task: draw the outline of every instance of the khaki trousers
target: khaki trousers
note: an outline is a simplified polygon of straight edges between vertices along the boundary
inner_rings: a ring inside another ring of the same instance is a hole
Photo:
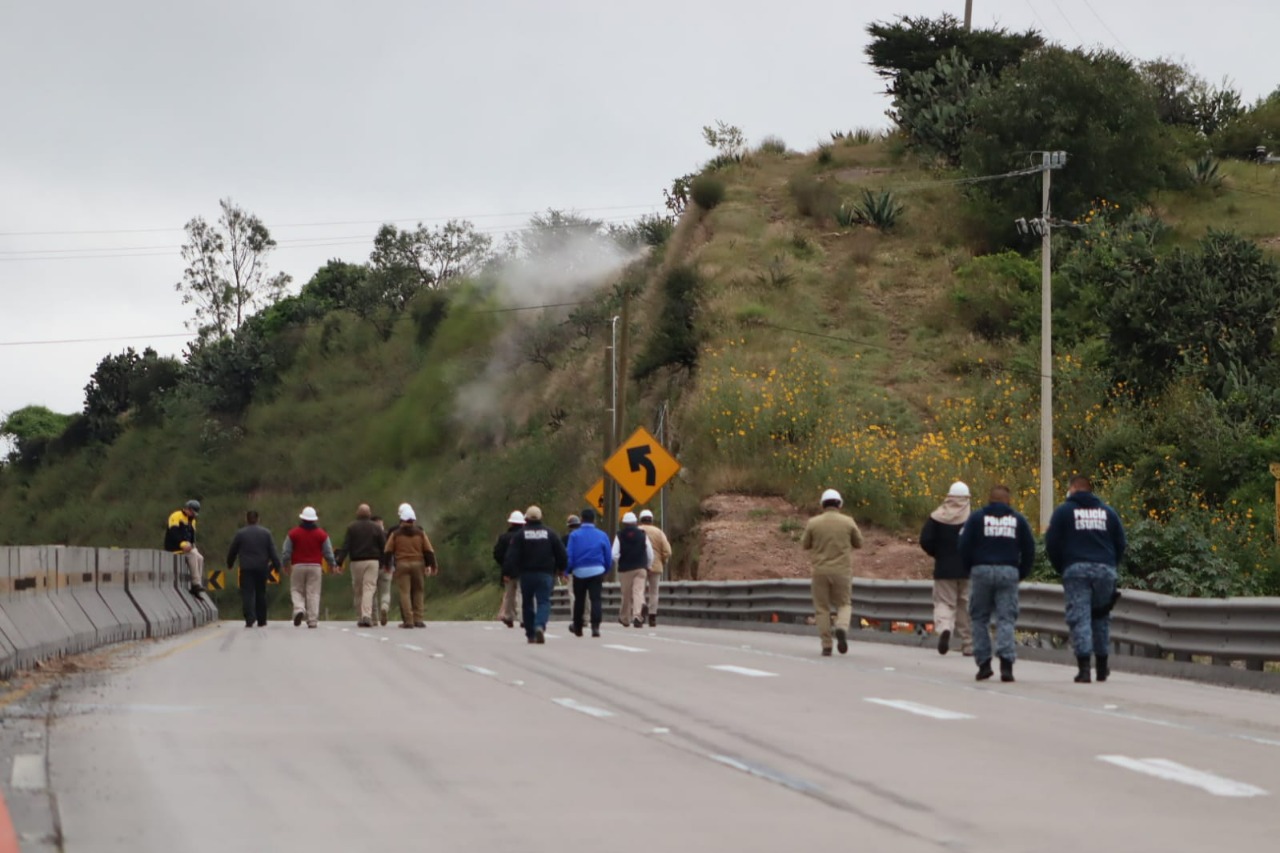
[[[398,590],[403,622],[413,625],[424,621],[424,596],[425,566],[423,562],[409,563],[398,562],[394,575],[394,580]]]
[[[647,594],[646,598],[647,612],[648,616],[653,617],[657,615],[660,593],[660,585],[662,577],[662,573],[658,572],[648,572],[646,581],[647,585]]]
[[[380,569],[377,574],[376,589],[376,596],[380,617],[384,617],[389,612],[391,603],[392,571],[388,569]]]
[[[522,608],[520,586],[517,578],[503,577],[503,594],[498,619],[504,621],[509,620],[515,623],[522,623]]]
[[[353,593],[353,602],[358,618],[364,620],[373,618],[374,597],[377,586],[379,561],[371,560],[351,561],[350,565]]]
[[[836,608],[835,628],[848,631],[852,614],[851,599],[851,574],[824,574],[814,574],[811,583],[816,625],[818,629],[823,649],[831,649],[833,644],[832,608]]]
[[[623,624],[630,626],[635,620],[640,619],[641,611],[645,598],[647,569],[642,568],[637,570],[619,571],[617,576],[621,587],[621,604],[619,619]]]
[[[304,613],[308,625],[316,625],[318,620],[321,596],[322,570],[320,565],[312,564],[302,564],[292,566],[290,577],[291,598],[294,613]]]
[[[189,585],[197,585],[204,586],[205,583],[204,558],[197,548],[193,545],[190,551],[186,552],[185,557],[186,561],[191,573],[191,579]]]
[[[933,580],[934,631],[939,634],[945,630],[954,631],[961,644],[963,654],[972,654],[972,635],[969,611],[969,582],[966,578],[956,580]]]

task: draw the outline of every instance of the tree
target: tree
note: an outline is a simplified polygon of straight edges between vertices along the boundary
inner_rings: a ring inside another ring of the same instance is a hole
[[[357,304],[368,282],[369,268],[364,265],[350,263],[331,258],[323,267],[319,268],[302,288],[299,295],[305,300],[309,300],[319,304],[327,310],[338,309],[350,309]]]
[[[900,80],[893,107],[887,115],[906,133],[911,144],[940,156],[953,165],[959,162],[962,145],[973,123],[973,106],[975,101],[990,92],[993,78],[984,68],[976,65],[957,48],[953,48],[930,69],[905,74]]]
[[[686,266],[678,266],[669,271],[662,283],[663,307],[655,328],[645,347],[637,359],[632,371],[633,378],[644,380],[666,366],[694,371],[698,360],[700,340],[696,324],[698,301],[702,288],[701,279],[696,269]]]
[[[744,132],[737,126],[728,124],[718,119],[714,126],[703,126],[703,140],[718,153],[708,165],[712,169],[741,162],[746,152],[746,140]]]
[[[955,49],[977,68],[984,70],[993,77],[999,77],[1006,69],[1017,65],[1028,53],[1045,45],[1042,36],[1034,30],[1016,34],[1004,28],[968,30],[953,15],[945,14],[938,18],[900,16],[893,23],[873,22],[865,28],[871,39],[864,51],[877,74],[888,81],[887,94],[897,97],[907,75],[931,71]]]
[[[997,174],[1028,163],[1027,151],[1064,150],[1069,154],[1068,164],[1054,184],[1053,207],[1056,215],[1070,217],[1085,211],[1096,198],[1115,201],[1130,209],[1185,173],[1184,164],[1160,120],[1152,93],[1128,59],[1111,51],[1070,51],[1055,47],[1037,51],[1016,68],[1008,68],[997,85],[973,104],[972,129],[965,138],[961,158],[966,171],[975,175]],[[1024,178],[984,183],[985,192],[1010,219],[1040,211],[1040,181]]]
[[[140,356],[132,347],[117,355],[108,355],[100,361],[85,389],[84,413],[90,434],[99,440],[110,441],[119,433],[119,418],[133,410],[147,417],[154,417],[156,413],[154,405],[160,397],[177,386],[182,377],[182,364],[174,358],[161,358],[154,349],[147,347]]]
[[[67,428],[75,416],[61,414],[39,405],[30,405],[12,412],[0,422],[0,437],[11,441],[14,449],[10,455],[10,461],[34,464],[38,462],[49,442],[59,437]]]
[[[1242,96],[1225,81],[1220,86],[1213,86],[1186,66],[1170,59],[1160,59],[1143,63],[1138,69],[1142,78],[1152,90],[1161,120],[1167,125],[1185,127],[1205,136],[1210,136],[1243,113]]]
[[[492,238],[478,231],[470,221],[449,220],[444,226],[429,228],[420,223],[415,230],[401,230],[390,224],[383,225],[376,236],[370,262],[375,271],[396,273],[410,281],[405,302],[419,289],[441,287],[453,280],[473,274],[491,259]]]
[[[291,278],[282,272],[268,277],[266,260],[276,243],[261,220],[238,207],[229,198],[219,201],[221,214],[213,226],[201,217],[192,218],[185,227],[187,241],[182,248],[182,256],[187,265],[183,278],[174,288],[182,295],[183,304],[195,304],[195,316],[187,325],[207,337],[224,338],[238,330],[246,318],[257,309],[272,304],[282,296]]]

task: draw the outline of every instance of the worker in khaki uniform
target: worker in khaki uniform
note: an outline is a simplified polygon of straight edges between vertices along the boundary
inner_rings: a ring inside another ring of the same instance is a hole
[[[402,504],[399,509],[400,525],[386,539],[385,552],[393,556],[395,561],[394,580],[399,593],[402,617],[401,628],[426,628],[424,617],[424,586],[425,576],[434,576],[437,572],[437,564],[432,546],[423,529],[416,524],[416,514],[410,505]]]
[[[620,625],[638,628],[644,627],[640,614],[645,594],[648,570],[653,565],[654,553],[649,537],[638,527],[638,519],[634,513],[628,512],[622,518],[622,527],[614,538],[612,549],[612,557],[616,570],[621,593]]]
[[[672,549],[668,538],[662,530],[654,524],[654,516],[652,511],[645,509],[639,515],[640,528],[647,534],[653,553],[653,561],[647,573],[647,596],[641,611],[641,620],[647,622],[650,627],[656,627],[661,580],[666,565],[672,555]]]
[[[823,513],[808,520],[800,542],[804,549],[813,552],[812,591],[817,626],[819,630],[823,656],[832,655],[832,632],[831,609],[836,607],[835,639],[839,652],[844,655],[848,649],[847,636],[851,618],[852,551],[862,547],[863,537],[855,521],[840,511],[843,502],[840,494],[835,489],[828,489],[821,496]]]
[[[359,627],[373,627],[375,618],[374,611],[379,567],[385,546],[385,534],[380,526],[372,520],[370,506],[362,503],[356,510],[356,520],[347,527],[343,545],[337,554],[338,566],[346,557],[350,562],[354,605]]]

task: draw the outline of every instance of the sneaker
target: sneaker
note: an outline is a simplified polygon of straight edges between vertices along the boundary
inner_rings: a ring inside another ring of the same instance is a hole
[[[949,652],[951,635],[951,629],[943,630],[939,637],[937,648],[940,655],[945,655]]]
[[[821,651],[822,656],[832,656],[832,648],[823,648]]]
[[[990,679],[994,674],[992,669],[990,659],[979,664],[978,670],[975,679],[979,681]]]
[[[202,585],[198,584],[192,584],[189,588],[190,594],[194,596],[198,596],[204,593],[205,589]]]
[[[638,629],[643,627],[645,623],[641,619],[637,617],[632,621],[632,627]]]
[[[650,614],[648,617],[648,623],[649,627],[656,627],[657,623],[656,615]]]
[[[545,644],[545,633],[543,629],[540,628],[535,631],[534,643],[538,644]]]
[[[388,611],[384,609],[380,611],[380,625],[385,627],[388,623]]]
[[[298,612],[294,614],[293,620],[293,624],[296,628],[301,625],[305,618],[305,614],[302,612]]]
[[[841,655],[847,654],[848,650],[847,632],[843,629],[838,629],[835,631],[835,635],[837,642],[837,649]]]

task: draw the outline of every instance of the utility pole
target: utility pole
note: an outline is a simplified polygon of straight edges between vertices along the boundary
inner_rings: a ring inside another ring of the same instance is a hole
[[[603,436],[602,464],[613,454],[617,444],[617,325],[620,317],[616,316],[611,319],[611,329],[609,342],[606,347],[605,370],[605,399],[609,402],[605,412]],[[614,531],[614,520],[617,516],[618,496],[617,486],[606,471],[603,475],[604,490],[603,511],[604,518],[600,519],[600,529],[608,531],[612,535]]]
[[[1050,188],[1052,170],[1064,167],[1067,157],[1066,152],[1040,152],[1042,181],[1042,211],[1041,215],[1042,257],[1041,380],[1040,490],[1039,510],[1041,531],[1046,530],[1054,507],[1052,386],[1052,365],[1051,228]]]
[[[964,23],[965,32],[971,32],[973,7],[973,0],[966,0],[965,6]]]

